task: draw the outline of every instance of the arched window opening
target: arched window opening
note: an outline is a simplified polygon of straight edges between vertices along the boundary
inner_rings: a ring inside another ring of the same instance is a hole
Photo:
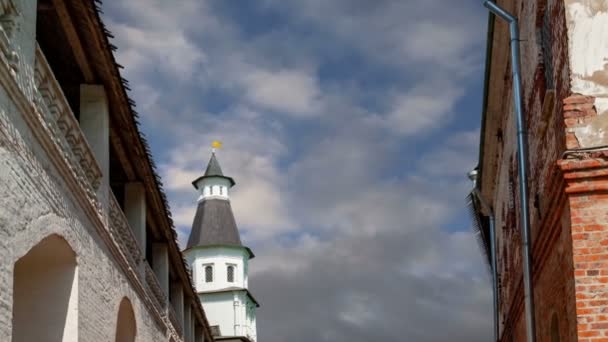
[[[136,334],[136,322],[134,312],[131,303],[128,298],[123,298],[120,304],[117,319],[117,324],[115,342],[134,342]]]
[[[227,281],[231,283],[235,282],[234,281],[234,266],[230,265],[227,268]]]
[[[207,265],[206,267],[205,265],[205,282],[209,283],[212,282],[213,282],[213,269],[211,265]]]
[[[39,341],[58,341],[65,342],[78,341],[78,328],[77,324],[78,312],[78,287],[77,266],[75,253],[64,239],[57,235],[51,235],[40,242],[15,263],[14,271],[13,292],[12,342]]]
[[[559,326],[559,322],[558,317],[556,313],[553,313],[551,321],[551,342],[560,342]]]

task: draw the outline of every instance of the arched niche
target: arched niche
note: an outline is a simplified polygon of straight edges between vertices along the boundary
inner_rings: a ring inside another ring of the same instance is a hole
[[[134,342],[136,335],[136,323],[135,316],[133,308],[129,299],[125,297],[121,301],[119,307],[117,318],[117,324],[116,331],[115,342]]]
[[[54,341],[67,342],[78,341],[78,283],[76,255],[68,243],[60,235],[49,235],[32,248],[22,257],[15,262],[13,277],[12,342],[43,341]]]

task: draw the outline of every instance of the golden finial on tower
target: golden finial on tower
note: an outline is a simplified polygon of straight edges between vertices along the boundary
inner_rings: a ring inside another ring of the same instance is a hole
[[[214,140],[211,145],[212,147],[212,152],[215,153],[216,149],[218,149],[222,147],[222,143],[220,141],[216,140]]]

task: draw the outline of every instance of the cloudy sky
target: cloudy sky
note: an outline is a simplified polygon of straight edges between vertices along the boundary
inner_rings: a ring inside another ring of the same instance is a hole
[[[267,0],[245,1],[209,0],[134,0],[104,2],[105,21],[116,37],[118,63],[124,65],[143,125],[169,197],[181,242],[187,239],[195,210],[196,194],[190,182],[202,173],[210,155],[210,142],[218,138],[225,146],[217,155],[225,173],[236,179],[231,201],[244,240],[258,255],[251,263],[251,289],[262,305],[258,312],[259,340],[264,342],[301,341],[487,341],[491,335],[491,295],[488,275],[473,237],[465,208],[465,197],[470,186],[465,173],[476,165],[478,143],[487,14],[478,0]]]

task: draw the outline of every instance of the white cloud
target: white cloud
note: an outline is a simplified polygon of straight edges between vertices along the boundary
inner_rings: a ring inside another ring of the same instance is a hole
[[[116,53],[118,62],[126,66],[126,74],[130,77],[141,77],[146,70],[154,69],[162,71],[181,80],[190,78],[194,70],[199,70],[206,59],[205,52],[186,35],[188,30],[198,19],[208,27],[216,22],[206,16],[207,11],[206,6],[195,1],[181,1],[179,6],[173,6],[166,2],[155,0],[130,0],[132,1],[111,3],[110,10],[120,13],[120,17],[124,16],[128,20],[117,21],[112,17],[105,19],[115,35],[114,43],[119,47]]]
[[[176,207],[172,207],[172,218],[176,226],[180,227],[189,231],[193,222],[196,211],[196,205],[194,202],[190,205],[186,204],[182,206]],[[179,241],[186,241],[188,238],[188,236],[179,236]]]
[[[285,8],[297,20],[305,21],[325,32],[328,37],[336,37],[363,52],[367,58],[401,67],[410,73],[425,72],[434,69],[450,70],[446,78],[462,77],[464,72],[480,65],[479,57],[471,58],[471,49],[481,46],[484,37],[486,13],[481,5],[472,3],[460,3],[455,7],[451,1],[441,0],[411,1],[391,0],[365,1],[338,0],[330,1],[316,0],[300,1],[265,0],[266,5]]]
[[[129,72],[140,72],[148,68],[158,68],[168,73],[172,73],[182,79],[190,77],[193,71],[201,68],[196,64],[202,64],[205,59],[205,55],[201,50],[185,37],[183,32],[176,31],[154,30],[132,27],[122,24],[114,24],[112,26],[117,37],[120,37],[120,45],[126,47],[117,51],[117,58],[118,62],[129,66]]]
[[[292,336],[313,336],[318,339],[329,337],[334,341],[407,340],[443,341],[446,335],[457,341],[485,341],[490,334],[490,294],[487,275],[478,255],[478,249],[471,235],[464,233],[444,233],[435,229],[415,229],[417,234],[405,234],[397,232],[379,234],[373,238],[358,236],[343,231],[330,241],[321,241],[306,236],[286,246],[279,244],[264,245],[264,253],[260,253],[252,262],[250,283],[253,292],[266,308],[258,313],[258,324],[275,340],[284,340]],[[437,329],[427,328],[435,325],[439,316],[444,323]],[[395,218],[403,216],[398,212],[391,212]],[[311,333],[310,326],[315,326],[315,331]],[[372,210],[368,215],[377,216]]]
[[[164,165],[162,168],[164,185],[167,190],[174,191],[194,191],[194,188],[192,184],[192,181],[201,176],[201,170],[185,169],[181,167],[174,165]]]
[[[314,115],[319,115],[320,104],[319,103],[321,94],[318,81],[315,76],[300,70],[283,70],[274,71],[253,70],[248,74],[243,77],[242,82],[245,88],[246,96],[251,102],[264,108],[293,115],[296,117],[302,117]]]
[[[479,133],[476,131],[468,131],[455,134],[447,138],[443,144],[420,158],[417,164],[418,168],[422,173],[442,178],[448,176],[459,177],[463,179],[469,171],[475,167],[477,163],[479,143]]]
[[[409,136],[426,134],[431,130],[448,124],[454,109],[456,101],[462,97],[464,90],[455,87],[447,82],[439,82],[435,81],[414,88],[404,94],[398,95],[394,98],[393,105],[386,118],[386,123],[389,128],[405,136]]]

